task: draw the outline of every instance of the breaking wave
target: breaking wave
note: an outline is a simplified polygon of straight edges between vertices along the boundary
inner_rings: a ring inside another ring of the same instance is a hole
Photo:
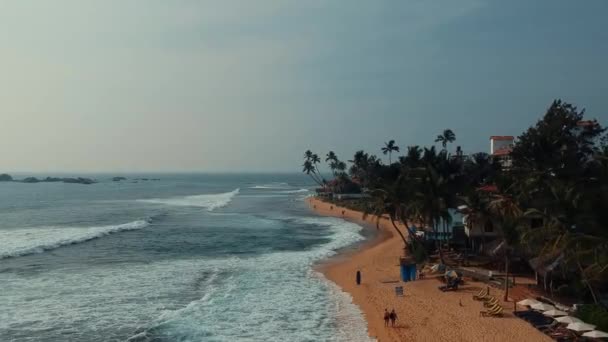
[[[298,190],[293,190],[281,191],[281,193],[290,194],[302,193],[309,192],[309,190],[307,189],[300,189]]]
[[[202,207],[212,211],[218,208],[224,207],[230,203],[235,196],[239,193],[240,189],[238,188],[230,192],[215,194],[206,194],[189,196],[166,198],[144,199],[137,201],[148,203],[159,204],[175,206]]]
[[[65,246],[84,242],[105,236],[114,233],[125,231],[141,229],[148,226],[150,224],[149,220],[139,220],[123,224],[103,226],[85,227],[44,227],[8,230],[4,230],[0,231],[0,240],[2,243],[0,246],[0,259],[15,257],[32,254],[41,253],[45,251],[56,249]]]
[[[249,188],[251,189],[284,189],[289,188],[289,184],[287,183],[282,182],[278,182],[276,183],[268,183],[270,184],[256,185]]]
[[[202,296],[175,310],[165,310],[155,319],[137,329],[127,342],[213,341],[325,341],[369,342],[366,325],[361,312],[350,297],[312,268],[315,263],[335,254],[337,250],[363,239],[360,233],[362,226],[336,218],[287,216],[276,218],[277,222],[294,222],[298,224],[326,227],[330,241],[311,250],[270,253],[250,258],[233,257],[203,260],[199,268],[208,270],[212,275],[206,282]],[[231,322],[239,322],[239,329],[234,329]],[[181,266],[174,269],[187,269]],[[336,316],[335,327],[333,321]]]

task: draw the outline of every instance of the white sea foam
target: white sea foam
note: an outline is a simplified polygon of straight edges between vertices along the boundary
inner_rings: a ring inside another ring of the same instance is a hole
[[[311,268],[314,263],[335,253],[336,249],[344,247],[362,239],[360,226],[338,218],[288,218],[302,224],[327,226],[332,233],[330,242],[314,249],[306,251],[271,253],[252,258],[233,258],[204,261],[204,267],[211,267],[231,276],[212,284],[207,288],[203,297],[192,302],[180,309],[166,311],[132,337],[129,341],[169,340],[198,341],[204,340],[223,341],[319,341],[369,341],[365,322],[358,307],[353,304],[351,298],[337,287]],[[238,322],[240,327],[235,329],[234,322]]]
[[[0,259],[38,253],[68,245],[80,243],[118,232],[132,230],[141,229],[149,225],[149,222],[145,220],[139,220],[123,224],[91,227],[42,227],[6,230],[0,230]]]
[[[292,190],[280,191],[280,193],[289,194],[293,194],[309,192],[309,190],[307,189],[302,189],[304,188],[297,190]]]
[[[3,290],[0,294],[0,312],[11,312],[0,320],[0,331],[18,331],[34,336],[45,336],[59,340],[68,335],[74,340],[86,340],[102,331],[106,340],[124,340],[131,335],[130,341],[337,341],[369,342],[365,321],[349,296],[312,269],[315,263],[333,254],[339,249],[362,239],[360,226],[335,218],[299,217],[285,217],[297,223],[326,226],[331,241],[310,250],[277,252],[250,257],[199,258],[160,260],[149,263],[126,263],[119,266],[103,265],[66,272],[64,268],[47,270],[40,278],[17,272],[2,273]],[[198,298],[190,302],[175,302],[176,298]]]
[[[280,182],[276,182],[274,183],[265,184],[261,185],[256,185],[249,188],[251,189],[284,189],[289,188],[289,184],[288,183]]]
[[[238,188],[230,192],[215,194],[205,194],[188,196],[165,198],[142,199],[137,201],[148,203],[159,204],[173,206],[201,207],[212,211],[218,208],[227,206],[239,192]]]

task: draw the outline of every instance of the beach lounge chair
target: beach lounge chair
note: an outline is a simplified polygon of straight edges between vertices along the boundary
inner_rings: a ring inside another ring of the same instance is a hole
[[[484,296],[485,294],[486,289],[482,289],[475,295],[472,296],[475,297]]]
[[[492,307],[497,304],[499,304],[499,300],[494,297],[491,297],[491,299],[485,301],[483,305],[485,306],[483,307]]]
[[[480,301],[485,299],[485,298],[489,297],[489,292],[486,287],[486,289],[482,289],[478,294],[473,296],[473,299]]]
[[[481,316],[484,317],[493,317],[502,316],[503,312],[503,310],[502,306],[498,305],[497,306],[487,311],[480,311]]]

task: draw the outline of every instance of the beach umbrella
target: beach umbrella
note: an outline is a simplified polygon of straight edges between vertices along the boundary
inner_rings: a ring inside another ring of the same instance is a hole
[[[594,330],[596,326],[594,325],[588,324],[581,322],[577,322],[579,323],[572,323],[567,326],[567,329],[580,332],[581,331],[589,331]]]
[[[608,333],[600,331],[594,330],[595,331],[590,331],[585,333],[582,335],[583,337],[598,338],[608,338]]]
[[[583,322],[579,319],[575,317],[569,316],[562,316],[564,317],[559,317],[555,319],[557,321],[561,323],[571,324],[572,323],[581,323]]]
[[[516,303],[521,306],[531,306],[535,304],[539,304],[540,302],[536,300],[532,299],[526,299]]]
[[[557,310],[551,310],[543,312],[543,315],[552,317],[563,316],[567,316],[567,313],[563,311]]]
[[[556,308],[552,305],[551,305],[543,303],[532,304],[531,307],[532,309],[540,311],[546,311],[553,310]]]

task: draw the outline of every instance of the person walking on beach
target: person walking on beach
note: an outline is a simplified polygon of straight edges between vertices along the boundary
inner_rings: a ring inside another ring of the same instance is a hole
[[[385,327],[388,327],[389,323],[390,315],[387,309],[385,309],[384,316]]]
[[[361,272],[358,270],[356,274],[356,281],[357,285],[360,285],[361,283]]]
[[[397,319],[397,315],[394,309],[395,308],[393,308],[389,315],[389,317],[391,321],[391,326],[393,327],[395,326],[395,322]]]

